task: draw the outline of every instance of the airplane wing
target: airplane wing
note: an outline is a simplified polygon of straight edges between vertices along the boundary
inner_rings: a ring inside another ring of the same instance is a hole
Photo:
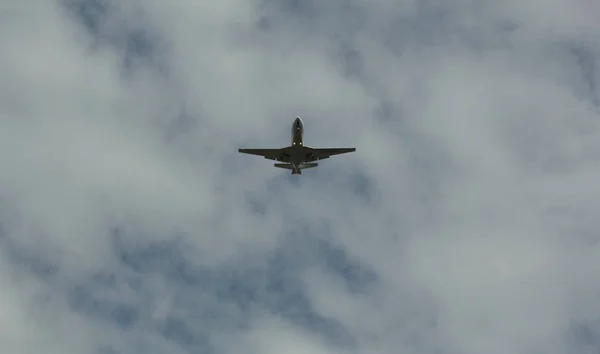
[[[356,148],[310,148],[309,147],[310,151],[308,155],[309,162],[315,161],[328,158],[331,156],[336,155],[352,152],[356,151]]]
[[[282,161],[284,157],[283,149],[238,149],[238,152],[242,153],[255,155],[262,156],[267,159],[279,161]]]

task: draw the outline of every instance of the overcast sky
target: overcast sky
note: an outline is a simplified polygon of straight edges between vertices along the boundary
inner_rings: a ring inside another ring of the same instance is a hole
[[[120,0],[3,0],[0,4],[0,347],[2,353],[114,354],[118,353],[297,354],[508,354],[598,353],[600,349],[600,121],[599,109],[600,7],[590,0],[414,0],[410,1],[308,0]],[[274,148],[289,145],[291,124],[297,115],[304,119],[306,145],[318,147],[357,147],[357,152],[332,158],[296,177],[260,157],[237,154],[237,148]]]

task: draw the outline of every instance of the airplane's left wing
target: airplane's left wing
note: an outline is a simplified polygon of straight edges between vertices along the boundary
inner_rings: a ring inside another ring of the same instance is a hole
[[[284,156],[283,151],[282,149],[238,149],[238,152],[242,153],[255,155],[262,156],[267,159],[279,161],[282,161]]]
[[[307,148],[310,149],[309,156],[309,161],[315,161],[328,158],[331,156],[336,155],[353,152],[356,151],[356,148]]]

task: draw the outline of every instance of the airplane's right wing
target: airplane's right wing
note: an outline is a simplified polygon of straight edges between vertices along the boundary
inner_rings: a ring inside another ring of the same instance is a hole
[[[308,151],[308,157],[307,161],[315,161],[328,158],[331,156],[336,155],[352,152],[356,151],[356,148],[313,148],[305,147]]]
[[[279,161],[283,161],[285,156],[283,152],[283,149],[238,149],[238,152],[242,153],[255,155],[262,156],[266,159],[274,160]]]

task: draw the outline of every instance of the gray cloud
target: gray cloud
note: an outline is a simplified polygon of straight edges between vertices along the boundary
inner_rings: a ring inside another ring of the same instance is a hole
[[[394,4],[387,1],[224,1],[202,4],[195,2],[68,0],[32,5],[23,0],[0,5],[0,115],[1,169],[0,176],[0,348],[9,353],[186,353],[310,353],[585,353],[599,350],[598,222],[594,211],[600,209],[598,105],[598,31],[586,1],[521,2],[417,1]],[[289,124],[296,115],[304,117],[307,144],[317,146],[356,146],[358,152],[329,160],[296,179],[261,159],[237,155],[237,147],[277,147],[288,143]]]

